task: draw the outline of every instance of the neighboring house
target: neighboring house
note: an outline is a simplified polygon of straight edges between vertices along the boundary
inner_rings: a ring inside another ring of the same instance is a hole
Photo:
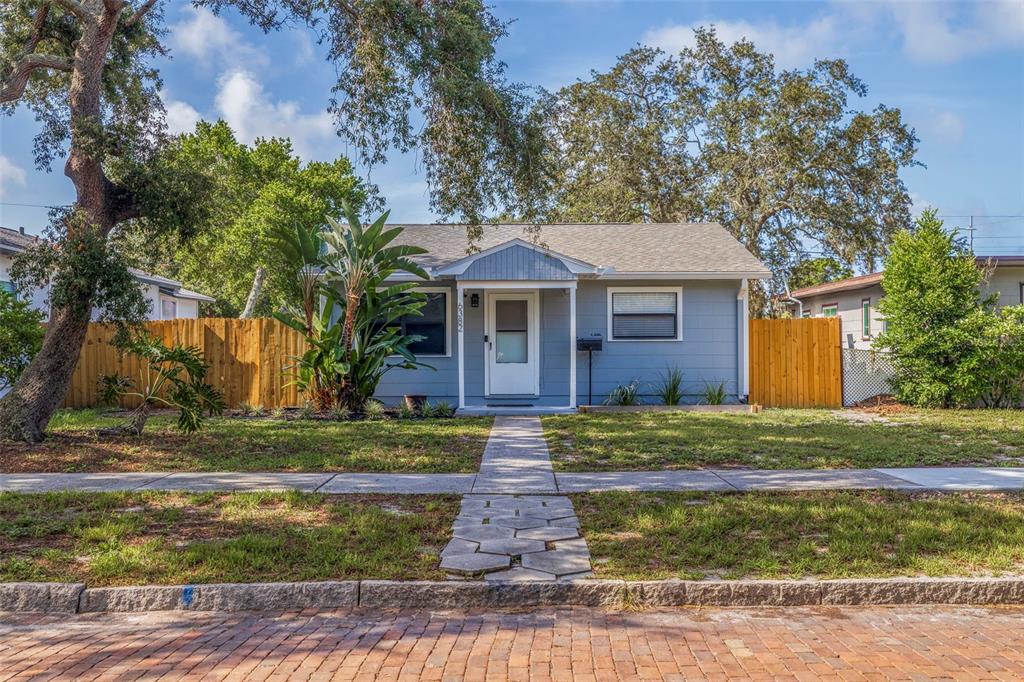
[[[180,318],[199,318],[199,302],[213,302],[213,298],[184,288],[180,282],[133,269],[132,273],[138,281],[144,297],[150,304],[148,320],[164,320]],[[9,273],[14,255],[28,248],[37,242],[39,238],[25,233],[23,229],[15,230],[0,227],[0,289],[14,293],[14,288]],[[33,291],[29,297],[36,309],[48,312],[48,306],[49,287],[43,287]],[[101,311],[93,309],[92,318],[97,319]]]
[[[871,348],[875,338],[885,329],[885,320],[876,308],[883,295],[881,283],[883,273],[877,272],[795,290],[790,295],[801,303],[779,299],[795,316],[801,306],[803,317],[841,317],[844,347]],[[1001,307],[1024,304],[1024,256],[976,257],[979,266],[991,268],[989,276],[982,289],[982,296],[998,294],[997,306]]]
[[[429,253],[415,258],[431,275],[420,289],[430,297],[422,315],[400,320],[406,332],[426,337],[412,346],[419,359],[437,369],[393,370],[385,375],[376,397],[393,404],[408,394],[449,401],[466,412],[521,408],[567,410],[586,402],[589,389],[600,404],[616,386],[638,381],[648,402],[666,368],[679,367],[684,373],[684,389],[693,403],[706,383],[723,383],[733,403],[747,396],[747,280],[771,277],[770,271],[718,224],[560,224],[532,226],[506,224],[485,226],[475,253],[469,254],[465,225],[406,225],[397,242],[424,247]],[[592,387],[588,383],[587,353],[577,350],[577,340],[602,340],[602,349],[593,352]]]

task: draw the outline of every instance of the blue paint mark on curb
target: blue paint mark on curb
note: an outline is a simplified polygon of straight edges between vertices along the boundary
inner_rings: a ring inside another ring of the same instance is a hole
[[[182,602],[184,606],[190,606],[193,600],[194,596],[194,587],[189,585],[184,587],[182,591]]]

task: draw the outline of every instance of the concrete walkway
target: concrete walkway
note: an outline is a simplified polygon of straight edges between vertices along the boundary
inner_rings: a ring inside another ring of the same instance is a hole
[[[222,491],[296,490],[305,492],[419,494],[442,493],[549,494],[614,490],[635,491],[825,490],[880,489],[964,491],[1003,491],[1024,490],[1024,468],[980,467],[939,467],[917,468],[765,470],[743,469],[551,473],[549,462],[547,470],[525,466],[506,471],[482,467],[480,474],[288,473],[185,472],[109,473],[34,473],[0,474],[0,492],[42,492],[69,490],[88,492],[145,490]]]

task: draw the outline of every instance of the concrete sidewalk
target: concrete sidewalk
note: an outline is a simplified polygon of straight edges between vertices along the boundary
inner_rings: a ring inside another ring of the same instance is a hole
[[[97,473],[28,473],[0,474],[0,492],[42,492],[69,490],[86,492],[148,490],[165,490],[205,492],[224,491],[294,490],[326,493],[463,494],[472,492],[494,494],[547,494],[617,490],[625,491],[842,490],[875,489],[963,491],[1004,491],[1024,490],[1024,468],[974,467],[937,467],[929,468],[756,470],[750,469],[551,473],[523,468],[503,473],[483,470],[478,474],[303,473],[197,472]]]

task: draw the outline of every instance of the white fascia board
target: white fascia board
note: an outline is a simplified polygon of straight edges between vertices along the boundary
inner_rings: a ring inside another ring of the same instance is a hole
[[[772,275],[761,272],[631,272],[608,271],[597,275],[597,280],[770,280]]]
[[[555,258],[561,261],[569,271],[575,274],[592,274],[597,271],[597,267],[590,264],[542,247],[519,238],[515,238],[458,260],[442,268],[438,268],[434,274],[438,276],[445,275],[462,275],[475,262],[482,258],[514,246],[522,246],[529,249]]]

